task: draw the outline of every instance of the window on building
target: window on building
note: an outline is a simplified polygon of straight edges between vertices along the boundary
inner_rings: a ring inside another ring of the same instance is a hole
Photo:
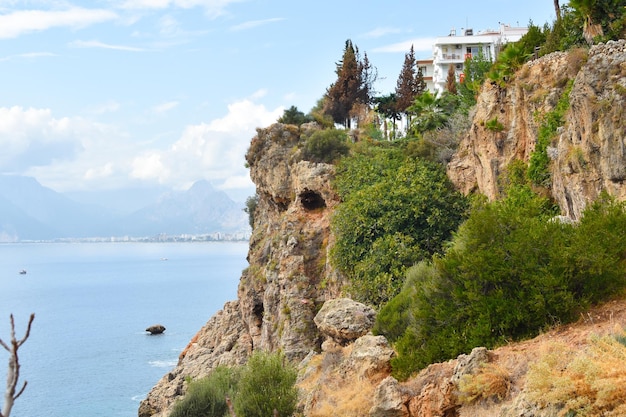
[[[418,71],[422,71],[421,72],[423,76],[427,76],[427,67],[425,66],[418,66]]]

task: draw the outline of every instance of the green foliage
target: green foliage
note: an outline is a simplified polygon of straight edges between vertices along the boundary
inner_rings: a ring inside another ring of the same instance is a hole
[[[487,75],[490,80],[501,87],[505,87],[508,81],[512,78],[514,74],[524,63],[529,57],[525,50],[517,43],[506,44],[508,45],[500,52],[496,61],[489,71]]]
[[[396,138],[396,122],[401,119],[401,113],[398,108],[397,98],[395,93],[387,94],[389,95],[376,97],[373,100],[374,105],[377,112],[385,118],[384,122],[385,130],[384,139],[388,140],[392,140]],[[391,120],[392,124],[392,133],[387,133],[387,119]]]
[[[485,124],[485,128],[491,131],[496,132],[500,132],[504,130],[504,125],[498,121],[498,120],[497,116],[492,119],[488,120]]]
[[[546,39],[546,33],[539,27],[535,25],[530,21],[528,26],[528,30],[526,34],[522,36],[520,40],[517,43],[519,47],[524,55],[529,56],[535,53],[535,48],[539,48],[545,43]]]
[[[476,103],[476,99],[483,83],[492,65],[491,61],[485,57],[481,47],[478,54],[474,54],[471,58],[466,59],[464,65],[464,80],[458,85],[458,93],[461,97],[465,108],[470,108]]]
[[[530,157],[528,170],[527,174],[529,179],[535,184],[540,186],[549,187],[551,183],[551,175],[549,169],[550,160],[547,153],[547,149],[551,142],[558,128],[563,125],[565,113],[569,107],[569,94],[574,82],[570,80],[553,111],[548,113],[543,116],[538,132],[537,141],[533,152]]]
[[[208,377],[197,380],[190,383],[186,394],[183,399],[176,403],[170,417],[224,417],[228,410],[226,401],[226,397],[231,397],[235,391],[239,377],[238,370],[219,366]]]
[[[445,256],[438,256],[409,270],[406,284],[401,293],[383,308],[377,318],[376,331],[389,336],[399,354],[392,362],[394,373],[398,378],[404,378],[433,362],[448,360],[477,346],[493,347],[510,341],[535,335],[545,326],[574,319],[580,310],[592,303],[607,299],[626,288],[626,205],[604,197],[588,207],[578,225],[564,224],[550,219],[556,212],[550,201],[533,193],[529,187],[511,184],[504,200],[491,203],[479,202],[468,219],[460,228]]]
[[[350,279],[354,297],[358,300],[376,306],[382,305],[399,292],[403,282],[406,268],[431,255],[439,252],[463,218],[466,207],[465,199],[450,185],[442,166],[422,160],[407,157],[401,147],[379,146],[365,146],[340,162],[337,171],[335,186],[343,202],[335,211],[332,224],[337,240],[332,252],[333,263]]]
[[[347,155],[350,149],[346,132],[342,130],[334,129],[316,130],[311,136],[306,139],[303,148],[303,159],[317,162],[332,163],[342,156]]]
[[[251,196],[246,199],[244,211],[248,214],[250,228],[254,228],[255,214],[256,209],[258,205],[258,201],[259,199],[258,194],[253,195],[255,196]]]
[[[278,119],[278,123],[291,124],[299,126],[305,123],[312,121],[314,119],[310,116],[306,115],[302,112],[298,110],[296,106],[292,106],[288,109],[284,110],[283,115]]]
[[[279,416],[291,416],[296,408],[298,390],[295,386],[297,374],[295,367],[288,363],[282,354],[270,354],[262,352],[255,352],[249,359],[247,365],[242,371],[234,401],[236,415],[248,417],[265,417],[272,416],[275,409]]]
[[[412,105],[407,109],[407,113],[412,116],[410,127],[410,130],[415,134],[421,134],[427,131],[434,130],[445,125],[446,122],[449,115],[442,106],[442,102],[438,100],[437,96],[429,91],[425,91],[424,93],[417,97]]]

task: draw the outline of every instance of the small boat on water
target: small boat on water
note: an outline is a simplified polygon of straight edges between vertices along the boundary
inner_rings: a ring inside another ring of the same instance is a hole
[[[20,275],[24,275],[27,274],[27,271],[24,269],[20,270],[19,273]]]

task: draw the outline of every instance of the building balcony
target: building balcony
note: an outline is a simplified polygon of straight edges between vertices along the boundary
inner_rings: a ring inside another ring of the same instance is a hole
[[[442,55],[441,53],[441,58],[440,62],[446,62],[444,61],[453,62],[463,62],[465,58],[463,54],[455,53],[443,53]]]

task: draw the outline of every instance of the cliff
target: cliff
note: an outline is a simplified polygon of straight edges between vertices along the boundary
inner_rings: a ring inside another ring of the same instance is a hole
[[[248,255],[249,266],[241,275],[237,300],[229,302],[199,331],[181,355],[177,367],[163,377],[140,405],[139,417],[166,417],[175,400],[185,393],[187,379],[205,376],[219,364],[243,364],[253,350],[281,351],[299,365],[300,412],[306,417],[340,416],[401,417],[434,416],[557,416],[558,408],[533,395],[531,370],[542,369],[536,362],[555,357],[591,363],[597,336],[614,332],[614,325],[626,323],[626,302],[614,302],[586,314],[579,323],[555,328],[535,339],[489,351],[481,348],[446,363],[432,365],[402,384],[390,376],[390,360],[395,354],[383,337],[370,335],[373,312],[348,300],[335,303],[345,283],[327,261],[333,237],[330,231],[330,217],[340,200],[330,186],[334,173],[334,166],[302,160],[301,140],[315,125],[296,126],[277,124],[257,131],[246,157],[252,179],[257,186],[258,200]],[[502,179],[508,165],[517,159],[528,162],[535,148],[542,117],[553,111],[573,80],[567,112],[548,148],[551,178],[549,191],[567,216],[576,219],[587,204],[604,191],[621,199],[625,199],[626,152],[623,110],[626,98],[626,40],[596,46],[587,52],[555,53],[525,64],[505,88],[486,83],[479,97],[471,128],[448,166],[449,177],[465,194],[476,190],[495,200],[499,196]],[[495,119],[503,128],[492,129],[487,122]],[[562,374],[553,380],[571,386]],[[626,369],[614,365],[614,371],[626,376]],[[571,397],[580,394],[574,391],[563,391]]]
[[[217,365],[243,364],[253,350],[275,351],[280,349],[290,359],[296,361],[302,359],[313,349],[319,349],[322,339],[313,319],[325,300],[338,297],[342,281],[327,262],[327,253],[331,239],[329,227],[330,215],[339,201],[330,184],[334,174],[333,165],[302,160],[298,146],[301,134],[316,127],[310,124],[299,128],[289,125],[276,124],[264,129],[258,129],[246,157],[252,179],[257,187],[258,202],[254,215],[254,224],[248,255],[249,267],[242,273],[238,289],[238,299],[227,303],[195,336],[180,356],[177,366],[160,380],[140,405],[139,416],[166,416],[174,401],[184,393],[186,377],[197,378],[208,375]]]
[[[499,195],[501,177],[509,163],[517,158],[528,163],[535,146],[542,117],[554,110],[570,79],[574,81],[569,97],[570,105],[565,115],[564,122],[548,147],[551,179],[549,190],[564,215],[577,219],[586,205],[604,191],[622,200],[626,197],[626,123],[623,116],[626,102],[626,40],[593,46],[589,51],[576,50],[568,53],[557,52],[525,64],[505,89],[487,82],[481,91],[470,131],[461,142],[459,149],[448,166],[448,175],[458,188],[467,193],[476,190],[493,200]],[[495,119],[502,124],[502,129],[489,129],[487,122]]]

